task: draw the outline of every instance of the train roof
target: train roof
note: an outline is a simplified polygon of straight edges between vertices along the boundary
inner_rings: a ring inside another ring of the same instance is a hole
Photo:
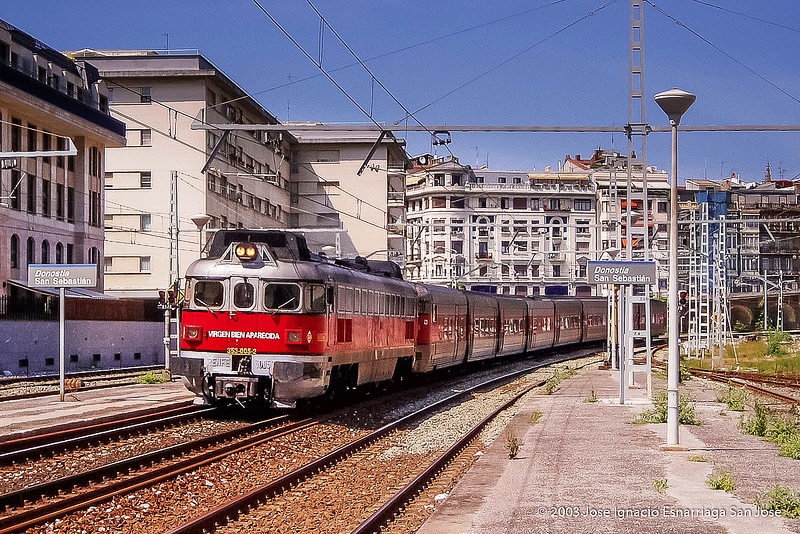
[[[229,249],[231,244],[244,242],[265,244],[274,258],[280,261],[309,261],[334,265],[365,273],[402,280],[402,271],[399,265],[391,261],[377,260],[369,260],[363,257],[333,259],[321,254],[315,254],[310,252],[304,235],[291,231],[275,229],[219,229],[211,235],[207,248],[208,254],[207,259],[218,259],[223,257]]]

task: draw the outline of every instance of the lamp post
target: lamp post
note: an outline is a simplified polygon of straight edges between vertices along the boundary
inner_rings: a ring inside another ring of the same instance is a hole
[[[197,227],[199,232],[199,239],[200,255],[202,255],[203,245],[202,239],[202,235],[203,229],[211,219],[211,216],[204,214],[197,214],[190,217]]]
[[[669,250],[670,257],[668,279],[668,357],[667,418],[667,445],[677,445],[679,441],[679,416],[678,393],[679,371],[678,301],[678,233],[677,184],[678,180],[677,161],[677,142],[678,126],[683,115],[696,100],[696,95],[675,88],[668,91],[659,93],[654,96],[655,101],[668,116],[671,127],[671,164]]]

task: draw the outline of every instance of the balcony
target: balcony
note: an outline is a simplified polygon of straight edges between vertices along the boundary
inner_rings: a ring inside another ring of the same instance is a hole
[[[475,254],[475,259],[480,262],[491,262],[492,260],[492,253],[490,252],[479,252]]]
[[[390,207],[405,207],[405,193],[401,191],[389,191],[387,195],[387,205]]]

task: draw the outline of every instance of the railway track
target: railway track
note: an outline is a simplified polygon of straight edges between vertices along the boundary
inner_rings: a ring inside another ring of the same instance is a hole
[[[218,445],[196,442],[186,445],[197,452],[190,452],[177,448],[155,452],[73,478],[67,478],[11,495],[0,496],[0,504],[7,506],[6,513],[0,516],[0,533],[17,532],[44,527],[55,532],[71,532],[82,524],[105,525],[115,531],[163,531],[169,528],[195,528],[182,526],[188,517],[199,517],[210,514],[233,495],[262,495],[266,484],[286,485],[302,471],[307,476],[326,464],[342,464],[344,460],[334,460],[346,451],[367,450],[365,444],[376,439],[373,431],[391,432],[391,423],[382,424],[373,414],[375,407],[365,408],[363,404],[331,419],[320,419],[281,423],[280,428],[249,429],[251,435]],[[490,387],[484,383],[458,393],[452,397],[477,396],[481,388]],[[411,421],[410,416],[395,417],[394,428],[407,427]],[[387,406],[386,398],[374,401],[375,406]],[[40,492],[52,497],[38,499]],[[139,508],[126,511],[131,505]]]
[[[800,384],[796,380],[788,379],[784,379],[762,375],[755,373],[748,373],[727,371],[692,369],[691,373],[720,383],[735,384],[743,387],[755,393],[773,398],[782,402],[793,404],[800,404]],[[787,388],[794,390],[797,394],[791,395],[770,389],[764,386]]]
[[[39,433],[0,441],[0,464],[23,461],[29,458],[49,456],[64,451],[87,446],[91,444],[118,439],[138,433],[149,432],[200,418],[214,412],[213,408],[203,408],[184,401],[166,410],[136,415],[124,414],[120,417],[93,424],[87,424],[56,431]]]
[[[74,373],[67,373],[65,379],[65,391],[70,392],[116,387],[128,384],[136,384],[141,376],[148,372],[163,370],[163,366],[148,366],[113,370],[90,371]],[[43,397],[59,393],[59,376],[43,375],[30,377],[0,377],[0,402]]]
[[[473,424],[440,455],[420,454],[414,459],[402,461],[407,464],[400,474],[392,468],[395,462],[390,458],[376,462],[401,439],[405,427],[416,427],[435,412],[449,409],[484,390],[525,374],[529,370],[497,378],[474,386],[432,403],[419,410],[399,418],[344,446],[279,478],[272,480],[242,496],[230,500],[204,514],[169,531],[170,534],[185,534],[216,530],[220,532],[239,532],[252,530],[279,531],[279,525],[272,524],[281,516],[303,517],[302,510],[292,511],[301,502],[305,503],[313,501],[330,502],[343,488],[352,487],[358,477],[356,473],[366,465],[377,467],[371,488],[360,488],[360,495],[377,495],[380,499],[375,503],[365,502],[353,503],[353,508],[364,509],[371,507],[375,509],[366,519],[354,525],[337,524],[332,530],[349,530],[361,534],[379,531],[391,519],[446,466],[464,450],[494,418],[532,390],[545,384],[547,379],[536,380],[505,395],[505,400],[495,407],[477,423]],[[404,481],[397,490],[387,495],[386,489],[399,481]],[[298,493],[306,493],[309,499],[296,499]],[[291,489],[292,499],[280,498]],[[271,505],[265,504],[273,498],[282,502]],[[380,471],[385,467],[390,467],[383,478]],[[275,508],[282,510],[278,516],[272,513]],[[240,517],[243,511],[250,511],[244,518]],[[305,528],[297,524],[296,529]]]

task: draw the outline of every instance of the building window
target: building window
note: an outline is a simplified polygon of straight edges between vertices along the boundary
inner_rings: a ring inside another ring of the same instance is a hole
[[[15,234],[13,234],[10,239],[10,265],[12,269],[19,268],[19,237]]]
[[[66,247],[66,263],[68,264],[72,264],[74,260],[74,245],[72,244],[67,244]]]
[[[26,265],[28,265],[36,263],[35,258],[35,243],[33,238],[29,237],[27,241],[26,252]]]
[[[36,212],[36,177],[28,174],[27,187],[27,209],[28,213],[35,214]]]
[[[313,153],[311,162],[322,163],[338,163],[340,160],[340,154],[339,150],[318,150]]]
[[[127,132],[127,146],[151,146],[151,139],[152,135],[150,129],[129,129]]]
[[[151,214],[141,214],[140,217],[140,229],[143,231],[147,231],[151,230]]]
[[[574,199],[574,211],[591,211],[591,200],[587,199]]]
[[[11,137],[11,152],[17,152],[22,151],[22,130],[21,132],[22,121],[16,118],[12,118]]]
[[[60,242],[56,244],[56,252],[55,263],[60,264],[64,263],[63,262],[63,246]]]
[[[451,180],[451,184],[454,186],[462,186],[463,184],[463,175],[461,174],[453,174]]]
[[[104,259],[104,272],[106,273],[113,272],[113,257],[109,257],[107,255]]]
[[[151,94],[151,88],[149,87],[141,87],[140,90],[140,103],[149,103],[152,101]]]
[[[147,273],[151,272],[151,257],[149,256],[143,256],[141,257],[140,258],[140,272]]]
[[[513,203],[512,208],[515,210],[522,210],[527,209],[527,198],[525,197],[516,197],[518,198],[513,198]]]
[[[657,206],[658,213],[667,213],[669,204],[668,202],[664,202],[658,201]]]
[[[445,175],[443,174],[434,174],[433,179],[433,186],[444,186],[445,184]]]
[[[151,172],[140,172],[140,188],[148,189],[152,187],[152,177]]]
[[[56,215],[57,219],[62,220],[64,219],[64,184],[56,184]]]
[[[72,187],[67,187],[67,221],[71,223],[75,221],[75,189]]]
[[[41,263],[46,264],[50,264],[50,259],[49,254],[50,252],[49,243],[47,240],[43,240],[41,244]]]
[[[505,184],[507,182],[506,177],[498,177],[498,183],[501,184]]]
[[[50,217],[51,213],[51,200],[50,196],[51,182],[48,180],[42,180],[42,215],[46,217]]]
[[[37,131],[35,125],[28,123],[27,138],[28,145],[27,150],[29,151],[37,151]]]
[[[18,170],[14,169],[11,174],[12,182],[11,198],[10,199],[12,209],[19,210],[21,209],[21,202],[20,198],[21,194],[21,190],[22,174]]]
[[[561,268],[559,265],[555,265],[552,267],[553,273],[553,277],[561,277]]]

